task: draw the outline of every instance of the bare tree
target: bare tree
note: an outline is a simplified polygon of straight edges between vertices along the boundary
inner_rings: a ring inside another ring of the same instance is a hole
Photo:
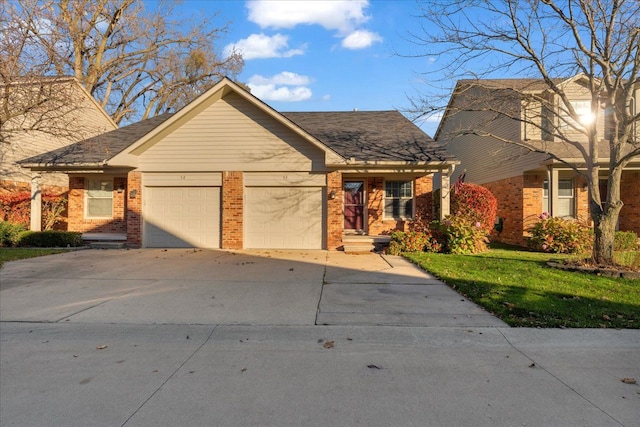
[[[3,6],[0,28],[3,32],[3,44],[12,44],[13,49],[7,53],[11,66],[2,76],[5,81],[36,73],[74,76],[101,104],[117,123],[148,118],[171,108],[179,108],[210,87],[224,75],[235,77],[244,65],[238,53],[222,59],[216,52],[215,43],[226,30],[226,24],[215,28],[211,20],[217,17],[216,13],[196,18],[180,19],[177,1],[161,1],[146,10],[144,2],[132,0],[19,0],[15,4]]]
[[[640,9],[637,0],[462,0],[442,1],[434,0],[421,3],[420,13],[421,31],[410,35],[420,48],[419,56],[431,59],[431,70],[424,73],[433,80],[443,76],[447,79],[476,81],[481,86],[481,79],[510,77],[533,78],[544,83],[545,91],[532,91],[525,87],[502,88],[520,97],[518,108],[504,108],[508,102],[478,103],[473,107],[485,112],[485,120],[517,120],[529,129],[537,129],[538,139],[531,140],[490,132],[484,126],[459,131],[491,137],[500,141],[519,145],[526,151],[543,153],[563,163],[568,148],[582,160],[566,164],[588,182],[590,214],[594,223],[595,241],[593,257],[597,263],[612,264],[615,226],[623,204],[620,198],[621,172],[630,161],[640,155],[637,128],[640,115],[634,104],[636,95],[640,89]],[[590,96],[590,109],[593,116],[607,114],[604,120],[585,120],[570,101],[571,96],[561,82],[578,74]],[[438,97],[426,95],[412,101],[421,111],[431,114],[445,108]],[[601,168],[609,174],[606,195],[600,193],[598,181]],[[521,107],[529,104],[528,114],[521,114]],[[496,87],[484,87],[485,91],[498,92]],[[609,153],[608,158],[602,157],[603,148]]]

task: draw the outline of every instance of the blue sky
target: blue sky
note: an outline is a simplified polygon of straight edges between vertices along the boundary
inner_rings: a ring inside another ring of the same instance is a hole
[[[242,51],[245,59],[245,67],[238,79],[251,87],[252,93],[279,111],[333,111],[409,109],[410,105],[409,96],[425,88],[418,73],[427,71],[430,62],[425,58],[414,59],[398,57],[394,52],[411,53],[416,49],[409,40],[408,30],[417,27],[417,6],[414,0],[330,1],[261,1],[204,1],[186,0],[182,6],[184,14],[220,12],[214,23],[229,22],[229,31],[218,43],[217,50],[222,53],[235,49]],[[426,132],[433,135],[437,126],[437,119],[420,125]]]

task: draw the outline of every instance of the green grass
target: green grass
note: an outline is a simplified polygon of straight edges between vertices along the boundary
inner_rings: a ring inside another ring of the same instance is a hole
[[[502,246],[481,254],[471,255],[459,255],[424,253],[414,253],[404,254],[407,258],[433,274],[456,290],[512,326],[535,327],[629,328],[640,328],[640,280],[606,278],[584,273],[568,272],[547,267],[546,262],[550,260],[569,259],[567,255],[537,253]]]
[[[37,257],[54,254],[65,252],[65,250],[59,249],[49,249],[27,248],[0,248],[0,269],[4,262],[10,261],[30,258]]]

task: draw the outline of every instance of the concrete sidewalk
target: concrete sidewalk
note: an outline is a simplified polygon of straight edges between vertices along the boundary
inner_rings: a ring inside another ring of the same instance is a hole
[[[4,426],[68,425],[72,426],[308,426],[636,426],[640,417],[640,386],[623,382],[624,378],[640,379],[640,334],[636,331],[596,330],[547,330],[504,328],[369,327],[337,326],[143,325],[62,323],[52,324],[0,323],[0,423]]]

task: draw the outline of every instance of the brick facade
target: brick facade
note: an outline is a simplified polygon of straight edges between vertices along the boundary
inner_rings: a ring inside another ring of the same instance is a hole
[[[542,211],[543,201],[543,183],[546,178],[545,174],[538,175],[523,175],[483,184],[487,188],[493,193],[498,202],[498,211],[497,216],[503,220],[503,228],[501,232],[494,232],[491,240],[522,246],[526,245],[527,230],[537,222]],[[634,231],[640,234],[640,192],[637,187],[640,182],[640,172],[630,171],[625,171],[622,176],[621,189],[621,199],[625,203],[620,214],[619,229],[625,231]],[[589,209],[589,193],[586,187],[586,178],[575,175],[574,180],[575,214],[577,219],[590,225],[592,224]]]
[[[620,213],[619,228],[624,231],[633,231],[640,235],[640,171],[623,171],[621,185],[621,199],[624,204]]]
[[[342,236],[344,220],[343,215],[343,181],[341,172],[330,172],[327,176],[327,195],[335,191],[334,198],[327,197],[327,220],[326,241],[327,249],[336,249],[342,245]]]
[[[243,243],[244,195],[243,172],[223,172],[222,183],[222,242],[221,247],[224,249],[243,249]]]
[[[86,233],[127,233],[127,224],[126,213],[127,205],[126,192],[127,178],[123,176],[119,177],[113,177],[113,213],[111,218],[101,218],[97,219],[85,218],[85,181],[90,177],[70,175],[69,180],[69,200],[68,204],[69,212],[68,222],[70,231],[74,231]]]
[[[132,172],[128,173],[125,196],[127,202],[126,217],[127,246],[138,247],[142,246],[142,201],[144,195],[142,191],[142,178],[140,172]]]

